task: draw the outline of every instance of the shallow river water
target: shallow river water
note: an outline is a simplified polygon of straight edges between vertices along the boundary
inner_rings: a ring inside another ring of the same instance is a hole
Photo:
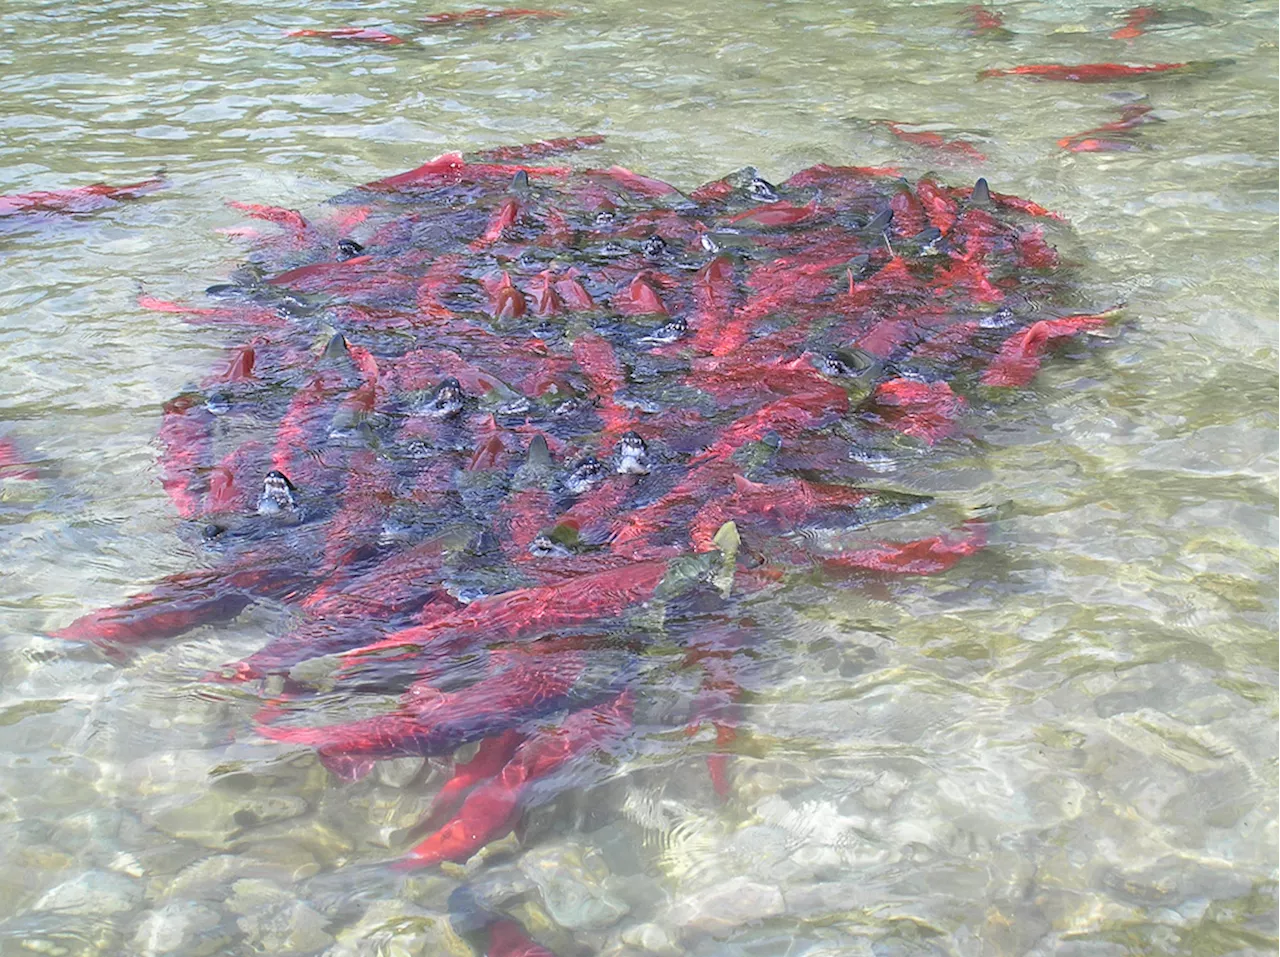
[[[0,224],[0,428],[40,469],[39,478],[0,481],[0,954],[473,954],[445,917],[448,896],[464,882],[557,953],[782,955],[1267,954],[1277,949],[1277,16],[1274,4],[1209,2],[1168,8],[1135,39],[1112,40],[1125,8],[1085,2],[1000,3],[1006,33],[977,32],[961,3],[567,2],[562,20],[516,20],[427,32],[413,25],[433,8],[404,1],[308,3],[7,0],[0,8],[0,194],[141,179],[164,169],[167,190],[87,215]],[[1064,213],[1077,231],[1091,302],[1125,305],[1108,344],[1066,350],[1027,389],[982,412],[969,442],[884,483],[989,515],[990,547],[935,577],[868,582],[807,580],[767,596],[752,613],[770,640],[752,652],[726,800],[707,783],[707,738],[632,752],[603,785],[567,793],[531,811],[518,834],[470,865],[404,873],[390,868],[447,772],[443,762],[390,761],[356,784],[334,778],[310,752],[255,737],[253,692],[204,684],[201,675],[258,647],[285,614],[269,604],[120,661],[46,636],[76,617],[201,562],[159,485],[154,442],[163,402],[207,373],[226,337],[135,306],[138,293],[187,300],[234,269],[242,249],[217,230],[242,224],[227,199],[308,209],[349,186],[413,167],[438,153],[598,132],[607,142],[570,162],[601,167],[616,163],[687,189],[750,163],[775,182],[815,162],[895,166],[962,185],[976,178]],[[1086,85],[976,75],[1020,63],[1173,62],[1230,59],[1201,74]],[[1154,107],[1126,152],[1070,152],[1057,139],[1113,121],[1132,102]],[[281,38],[285,28],[375,25],[407,38],[395,48]],[[986,158],[943,153],[892,135],[885,119],[968,139]]]

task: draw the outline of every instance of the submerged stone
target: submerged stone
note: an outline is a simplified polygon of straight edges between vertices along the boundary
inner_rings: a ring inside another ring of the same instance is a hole
[[[125,875],[108,871],[93,870],[86,872],[51,889],[35,903],[33,910],[55,912],[63,914],[105,917],[132,911],[143,898],[143,887],[139,881]]]
[[[233,940],[233,930],[225,923],[221,913],[209,905],[196,901],[178,901],[149,912],[142,918],[131,944],[139,957],[208,957],[226,948]]]
[[[712,887],[687,895],[673,906],[670,913],[672,923],[688,932],[721,934],[739,927],[776,917],[785,912],[786,906],[781,889],[777,885],[759,883],[743,877],[736,877]]]
[[[356,923],[336,933],[336,943],[325,952],[325,957],[474,957],[472,948],[453,931],[446,916],[398,900],[381,900],[373,903]]]
[[[236,921],[247,942],[256,952],[282,955],[309,954],[333,943],[333,937],[325,931],[329,920],[312,908],[269,882],[243,879],[233,885],[233,893],[227,902],[228,909],[241,915]]]
[[[172,802],[151,813],[152,820],[158,828],[176,838],[192,841],[214,849],[228,847],[243,837],[248,830],[266,823],[297,817],[307,811],[308,803],[300,797],[285,794],[227,793],[220,791],[208,791],[202,794]]]
[[[602,855],[593,849],[585,850],[572,844],[558,844],[531,850],[521,859],[520,868],[537,885],[548,912],[554,921],[566,930],[595,929],[611,926],[628,913],[631,907],[609,891],[610,876]]]

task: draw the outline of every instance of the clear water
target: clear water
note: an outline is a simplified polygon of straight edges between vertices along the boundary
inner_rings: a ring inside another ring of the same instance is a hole
[[[1002,4],[1008,39],[970,36],[962,4],[606,3],[563,6],[567,18],[418,33],[411,3],[58,3],[10,0],[0,10],[0,193],[139,180],[163,167],[173,187],[147,200],[33,228],[0,224],[0,419],[46,470],[41,480],[0,482],[0,954],[469,954],[443,921],[444,899],[466,878],[560,954],[1253,954],[1276,950],[1277,13],[1273,3],[1217,3],[1177,8],[1135,41],[1110,40],[1120,9],[1072,2]],[[865,588],[807,585],[770,599],[759,611],[778,635],[747,676],[750,698],[729,801],[714,800],[698,750],[532,813],[521,850],[459,869],[403,876],[380,863],[402,850],[442,771],[391,764],[356,786],[335,781],[306,753],[256,739],[247,729],[254,702],[208,691],[197,676],[256,647],[281,624],[269,606],[117,665],[42,634],[202,559],[181,539],[154,470],[160,403],[207,372],[221,337],[134,307],[137,291],[184,299],[233,268],[239,249],[215,230],[238,224],[227,198],[302,207],[445,150],[603,132],[592,166],[616,162],[687,188],[750,162],[774,180],[815,162],[900,165],[1033,198],[1068,215],[1080,234],[1097,298],[1127,303],[1116,343],[1051,363],[1021,398],[991,411],[972,456],[929,464],[898,482],[964,507],[995,506],[994,546],[942,576]],[[979,69],[1028,62],[1156,62],[1234,59],[1206,76],[1093,85],[974,79]],[[1162,122],[1142,128],[1138,152],[1063,152],[1056,139],[1116,119],[1125,94],[1145,94]],[[282,29],[359,23],[410,37],[394,49],[280,39]],[[951,159],[894,138],[877,119],[968,135],[988,160]]]

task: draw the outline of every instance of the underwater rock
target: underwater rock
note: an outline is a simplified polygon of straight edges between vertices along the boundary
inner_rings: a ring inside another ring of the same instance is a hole
[[[247,830],[266,823],[297,817],[308,809],[307,802],[300,797],[284,794],[228,793],[215,790],[185,798],[177,798],[161,805],[151,816],[154,825],[174,838],[193,841],[211,849],[226,849],[241,838]]]
[[[113,957],[121,953],[122,936],[114,923],[94,916],[59,913],[37,913],[25,915],[0,923],[0,954],[9,955],[37,954],[52,957]]]
[[[232,932],[223,924],[223,915],[209,905],[196,901],[178,901],[149,912],[144,916],[132,940],[132,947],[139,957],[207,957],[222,950],[233,941]]]
[[[296,899],[270,882],[242,878],[233,885],[233,893],[227,902],[228,909],[241,915],[237,921],[248,945],[257,952],[278,955],[307,954],[328,946],[335,939],[326,932],[327,919],[308,905]]]
[[[473,950],[454,933],[444,916],[401,901],[381,900],[373,903],[357,922],[336,933],[336,943],[325,952],[324,957],[443,957],[472,957]]]
[[[376,778],[382,784],[388,787],[399,788],[404,788],[413,782],[423,769],[426,760],[418,757],[406,757],[404,758],[395,758],[379,762],[375,769]]]
[[[537,885],[549,914],[560,926],[572,930],[605,928],[615,923],[629,912],[630,907],[607,889],[611,877],[602,855],[594,849],[583,849],[576,845],[564,843],[542,847],[525,854],[520,863],[521,870]]]
[[[292,879],[290,872],[284,868],[243,855],[223,853],[206,857],[183,868],[166,883],[164,900],[181,901],[191,899],[221,899],[226,896],[228,887],[238,880],[245,879],[288,881]]]
[[[741,926],[777,916],[785,912],[786,906],[781,889],[774,885],[759,883],[744,877],[737,877],[682,898],[671,908],[671,922],[689,933],[721,934]]]
[[[648,953],[658,954],[662,957],[677,957],[684,953],[665,928],[658,924],[650,922],[635,925],[625,928],[621,935],[621,941],[629,946]]]
[[[143,887],[139,881],[126,875],[100,870],[92,870],[83,873],[51,889],[35,903],[33,910],[73,915],[104,917],[128,912],[137,907],[143,896]]]

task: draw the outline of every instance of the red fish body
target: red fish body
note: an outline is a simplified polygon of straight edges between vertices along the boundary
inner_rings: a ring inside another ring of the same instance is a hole
[[[545,19],[563,18],[564,14],[556,11],[529,9],[497,9],[475,8],[466,11],[433,13],[421,18],[422,22],[432,27],[475,24],[502,19],[520,19],[524,18]]]
[[[730,320],[734,303],[734,268],[731,260],[723,256],[712,259],[697,271],[694,282],[695,312],[690,325],[694,333],[691,344],[695,352],[712,353],[720,342],[723,327]]]
[[[401,44],[405,41],[399,37],[374,28],[344,27],[332,29],[300,29],[287,32],[284,36],[292,38],[317,38],[361,42],[368,42],[386,45],[396,45]]]
[[[591,295],[575,276],[570,275],[556,281],[554,286],[556,294],[560,297],[567,309],[571,311],[589,311],[595,308],[595,303]]]
[[[493,215],[483,234],[470,245],[473,250],[481,250],[493,245],[501,238],[506,230],[516,224],[520,216],[521,208],[518,202],[513,198],[508,198]]]
[[[818,209],[816,200],[808,205],[801,207],[780,203],[760,206],[729,217],[727,222],[732,225],[743,224],[765,226],[789,226],[805,221],[814,215]]]
[[[674,196],[678,191],[667,183],[635,173],[623,167],[616,165],[595,173],[600,179],[622,189],[626,192],[649,198],[658,198]]]
[[[39,479],[39,471],[25,461],[16,444],[11,439],[0,439],[0,479],[25,480],[23,481]]]
[[[893,226],[895,235],[901,238],[910,238],[922,232],[926,227],[927,223],[922,205],[912,189],[904,187],[892,196],[890,207],[893,213]]]
[[[1155,121],[1155,117],[1151,116],[1152,107],[1145,105],[1128,106],[1123,112],[1121,119],[1071,136],[1064,137],[1057,142],[1060,147],[1075,152],[1121,151],[1136,148],[1136,146],[1123,139],[1105,136],[1108,134],[1117,134],[1123,136],[1143,125]]]
[[[406,353],[391,366],[388,373],[388,389],[400,392],[426,391],[435,387],[446,378],[455,378],[467,394],[477,396],[486,394],[505,387],[501,380],[478,366],[464,359],[457,352],[447,349],[423,348]]]
[[[537,277],[535,284],[531,291],[534,303],[533,310],[535,315],[546,317],[555,316],[564,310],[564,303],[555,287],[555,279],[550,270],[546,270]]]
[[[623,315],[643,315],[647,314],[668,315],[668,310],[659,294],[643,276],[637,274],[629,285],[625,294],[613,300],[614,308]]]
[[[557,528],[570,531],[583,543],[597,544],[608,537],[608,525],[619,512],[632,490],[633,480],[630,476],[614,474],[605,479],[594,488],[581,495],[569,510],[557,516],[553,524]],[[528,551],[521,559],[529,560]]]
[[[313,226],[296,210],[286,209],[279,207],[236,201],[227,201],[228,206],[244,213],[252,218],[259,219],[279,225],[299,235],[305,235],[312,232]]]
[[[367,572],[356,577],[342,576],[325,581],[299,604],[308,618],[243,660],[226,669],[232,681],[245,681],[287,669],[308,658],[343,652],[366,644],[379,633],[379,623],[422,612],[425,606],[433,607],[440,618],[459,609],[459,604],[441,593],[438,580],[447,553],[441,541],[432,539],[384,559]]]
[[[792,531],[802,526],[807,520],[816,519],[825,511],[854,509],[866,500],[868,493],[864,490],[847,487],[812,483],[797,479],[765,484],[751,482],[740,476],[735,476],[735,490],[732,495],[713,500],[700,511],[691,526],[691,545],[695,551],[709,551],[717,548],[712,539],[725,522],[734,521],[740,525],[740,530],[763,525],[775,533]]]
[[[901,124],[886,121],[885,126],[897,137],[906,142],[940,152],[961,156],[974,161],[985,161],[986,157],[976,147],[962,140],[948,140],[938,133],[929,131],[908,131]]]
[[[945,235],[950,231],[955,222],[959,212],[955,203],[939,185],[932,178],[925,177],[917,182],[916,193],[931,224]]]
[[[964,400],[955,394],[946,382],[925,383],[906,379],[895,379],[880,384],[872,395],[872,400],[881,411],[881,415],[886,424],[898,431],[932,444],[952,433],[958,418],[967,406]]]
[[[696,362],[686,381],[691,385],[715,397],[724,411],[744,404],[758,404],[775,396],[801,395],[812,392],[827,392],[832,387],[813,367],[808,358],[801,357],[791,361],[776,360],[769,362],[759,362],[703,364],[701,369]]]
[[[597,400],[596,410],[604,425],[602,443],[607,448],[622,433],[634,427],[636,416],[632,411],[618,404],[614,398],[626,383],[621,365],[609,343],[598,336],[585,335],[577,338],[573,345],[574,357],[589,383]]]
[[[232,349],[224,367],[212,376],[202,382],[202,387],[225,383],[230,384],[248,381],[254,378],[254,369],[257,359],[257,354],[253,344],[249,343]]]
[[[1110,38],[1121,40],[1134,39],[1144,33],[1144,25],[1155,18],[1158,12],[1155,7],[1147,6],[1142,6],[1131,9],[1124,15],[1126,21],[1124,26],[1110,33]]]
[[[488,927],[489,941],[486,957],[557,957],[553,952],[530,939],[518,923],[508,920],[499,920]]]
[[[326,533],[323,557],[326,568],[340,568],[349,564],[361,553],[365,543],[376,539],[387,507],[394,498],[395,474],[371,450],[359,450],[346,463],[347,473],[339,507],[329,521]]]
[[[341,380],[331,370],[315,376],[296,393],[278,428],[270,466],[305,485],[312,483],[320,475],[320,468],[311,455],[328,429],[335,407],[332,401],[341,387]]]
[[[954,259],[947,269],[941,271],[935,277],[934,285],[937,290],[952,295],[966,296],[979,303],[1000,303],[1005,297],[1000,288],[992,283],[986,269],[982,258],[976,256]]]
[[[999,12],[988,7],[978,4],[967,6],[965,12],[971,24],[971,33],[976,36],[991,35],[1008,35],[1003,26],[1003,17]]]
[[[609,703],[572,713],[557,727],[535,733],[517,748],[512,758],[495,778],[475,788],[463,802],[456,815],[439,830],[414,847],[402,862],[405,867],[426,867],[445,861],[462,861],[510,829],[528,785],[557,771],[575,758],[591,751],[624,733],[631,724],[634,702],[631,692],[624,692]]]
[[[516,561],[526,559],[530,545],[551,520],[553,500],[551,494],[543,488],[526,488],[512,494],[506,499],[496,515],[494,525],[509,560]]]
[[[232,619],[257,598],[304,594],[311,586],[311,580],[305,575],[278,562],[278,556],[272,556],[261,564],[251,561],[232,573],[210,572],[184,573],[164,579],[148,592],[134,596],[118,606],[90,613],[53,633],[54,637],[103,645],[126,645],[174,637],[201,625]]]
[[[467,743],[499,733],[560,708],[586,665],[580,651],[540,654],[535,651],[491,652],[491,674],[458,692],[440,692],[421,681],[403,696],[404,707],[399,712],[325,727],[294,727],[260,726],[259,732],[274,740],[314,747],[323,759],[329,756],[386,758],[407,755],[444,755]]]
[[[0,216],[47,213],[63,213],[70,214],[90,212],[114,205],[120,201],[135,198],[165,187],[164,179],[156,178],[126,185],[116,186],[101,183],[83,187],[0,196]]]
[[[584,136],[550,139],[517,146],[496,147],[473,154],[476,162],[497,163],[532,160],[579,150],[603,143],[606,137],[599,135],[585,135]]]
[[[852,202],[865,197],[871,193],[876,180],[881,177],[896,177],[902,174],[897,167],[873,167],[831,166],[827,164],[817,164],[793,175],[782,185],[786,188],[795,189],[815,188],[821,190],[824,201],[830,205]]]
[[[140,295],[136,303],[143,309],[154,311],[179,314],[198,324],[205,323],[225,325],[240,325],[256,327],[287,327],[288,321],[273,310],[255,306],[235,307],[196,307],[160,299],[147,295]]]
[[[436,830],[455,813],[468,793],[479,784],[495,777],[510,760],[526,736],[510,728],[496,736],[483,738],[470,761],[455,765],[452,775],[441,787],[434,797],[432,806],[422,824],[429,829]]]
[[[249,488],[266,471],[261,460],[266,457],[261,443],[247,442],[233,450],[209,473],[208,492],[203,511],[205,516],[213,516],[246,512],[251,504]]]
[[[202,479],[203,471],[209,467],[212,450],[212,414],[205,409],[202,396],[185,394],[165,403],[158,439],[162,451],[160,461],[160,482],[181,518],[192,518],[201,513],[203,496]]]
[[[476,600],[457,613],[427,624],[401,630],[380,641],[348,653],[345,657],[359,657],[383,651],[416,647],[436,651],[465,646],[477,640],[519,640],[616,616],[651,597],[666,571],[665,561],[640,562],[582,577],[561,585],[530,587]]]
[[[1110,82],[1185,70],[1198,64],[1186,62],[1132,66],[1113,63],[1071,65],[1055,64],[1032,64],[1000,69],[988,69],[979,73],[979,79],[1010,76],[1023,76],[1054,81],[1081,82]]]
[[[513,284],[508,273],[504,272],[491,293],[493,315],[495,319],[514,319],[523,316],[526,310],[526,304],[524,296]]]
[[[1129,152],[1139,149],[1139,146],[1131,141],[1100,137],[1086,137],[1078,139],[1074,138],[1065,148],[1072,152],[1084,153],[1089,152]]]
[[[709,459],[725,461],[744,444],[762,439],[766,433],[775,433],[785,440],[793,438],[802,431],[829,417],[843,413],[848,410],[848,395],[842,388],[823,382],[821,386],[815,385],[811,391],[787,396],[767,404],[732,423],[713,444],[691,460],[695,464]]]
[[[980,524],[970,523],[960,536],[937,536],[902,544],[882,543],[823,557],[822,565],[830,571],[854,571],[901,575],[932,575],[948,570],[961,560],[981,550],[986,544],[985,530]]]
[[[316,370],[304,386],[296,392],[278,427],[271,463],[272,467],[306,486],[320,483],[326,465],[313,455],[313,451],[324,444],[334,427],[346,424],[371,410],[376,394],[379,372],[376,363],[367,351],[336,337],[316,364]],[[338,418],[339,411],[346,407],[345,422]]]
[[[1041,364],[1048,348],[1056,341],[1073,337],[1082,332],[1104,327],[1114,315],[1113,311],[1094,315],[1077,315],[1048,320],[1042,320],[1015,334],[1005,341],[998,355],[983,373],[981,380],[982,385],[1001,387],[1025,386],[1033,379]]]
[[[523,172],[531,178],[563,178],[571,171],[566,167],[542,167],[485,163],[468,163],[458,151],[441,155],[414,169],[366,184],[362,189],[374,191],[390,191],[410,189],[434,189],[466,183],[507,185],[517,173]]]
[[[816,262],[797,261],[796,257],[782,257],[758,267],[748,282],[750,292],[747,299],[720,328],[716,341],[712,346],[712,355],[721,356],[740,355],[740,349],[749,342],[753,329],[770,314],[785,313],[800,303],[823,295],[831,285],[830,270],[844,264],[846,257],[833,255],[829,259],[825,256]]]

